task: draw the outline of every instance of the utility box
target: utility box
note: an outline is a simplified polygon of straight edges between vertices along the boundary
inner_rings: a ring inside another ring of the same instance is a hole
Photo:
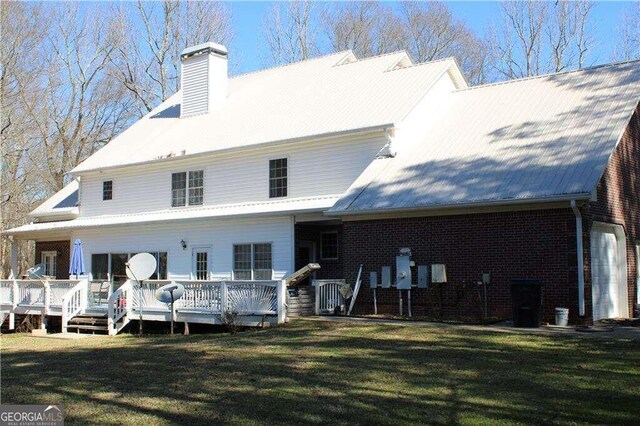
[[[401,255],[396,257],[396,284],[398,289],[401,290],[401,289],[410,290],[411,288],[412,277],[411,272],[411,260],[410,256],[406,255]]]
[[[381,288],[390,288],[391,286],[391,267],[389,266],[384,266],[382,267]]]
[[[371,271],[370,274],[370,278],[369,280],[371,289],[376,289],[378,285],[377,280],[377,272],[373,271]]]
[[[428,266],[426,265],[419,265],[418,268],[418,288],[427,288],[428,286]]]
[[[431,277],[432,283],[446,283],[447,279],[446,268],[444,264],[432,264],[431,267]]]

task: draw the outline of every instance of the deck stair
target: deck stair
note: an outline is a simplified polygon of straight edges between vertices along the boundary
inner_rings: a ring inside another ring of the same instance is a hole
[[[85,332],[89,332],[93,334],[100,333],[108,334],[108,322],[106,314],[80,314],[70,319],[67,328],[68,332],[74,331],[78,333]]]
[[[287,315],[290,317],[295,317],[312,316],[315,312],[315,288],[311,286],[296,286],[293,291],[288,294],[287,299]]]

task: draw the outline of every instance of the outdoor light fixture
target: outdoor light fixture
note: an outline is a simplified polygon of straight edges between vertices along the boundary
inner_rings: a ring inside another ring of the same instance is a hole
[[[186,250],[187,246],[187,245],[184,239],[182,239],[180,243],[183,250]]]

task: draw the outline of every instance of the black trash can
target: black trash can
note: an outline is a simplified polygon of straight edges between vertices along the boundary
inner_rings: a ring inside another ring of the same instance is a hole
[[[515,327],[537,328],[541,326],[542,306],[542,281],[535,279],[513,279],[511,287],[513,322]]]

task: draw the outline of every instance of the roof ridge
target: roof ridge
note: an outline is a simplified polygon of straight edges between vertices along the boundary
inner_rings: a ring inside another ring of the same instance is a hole
[[[336,56],[341,54],[344,56],[348,55],[349,53],[353,53],[352,50],[344,50],[336,52],[329,53],[309,58],[304,59],[299,61],[289,63],[277,65],[248,72],[239,74],[229,77],[229,79],[233,79],[266,72],[280,69],[309,62],[326,58],[332,56]]]
[[[640,63],[640,59],[631,60],[623,61],[601,64],[583,68],[558,72],[518,78],[497,82],[483,84],[455,90],[454,92],[460,92],[483,88],[503,85],[544,78],[568,74],[593,71],[598,69],[617,66],[632,63]]]

